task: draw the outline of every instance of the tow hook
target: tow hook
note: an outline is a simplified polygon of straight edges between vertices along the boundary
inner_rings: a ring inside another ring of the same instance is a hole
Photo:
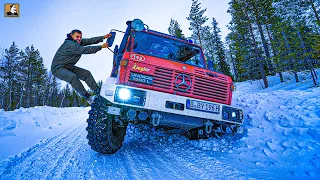
[[[115,116],[115,120],[114,118],[115,122],[117,122],[119,125],[119,127],[124,127],[124,123],[120,120],[118,116]]]
[[[208,135],[209,134],[212,132],[213,123],[211,121],[207,121],[204,123],[205,127],[205,131]]]
[[[151,122],[153,126],[158,126],[160,124],[160,120],[161,116],[159,113],[155,112],[153,114],[152,112],[151,119],[152,119]]]
[[[137,112],[135,110],[131,109],[127,111],[127,116],[130,120],[134,120],[137,114]]]

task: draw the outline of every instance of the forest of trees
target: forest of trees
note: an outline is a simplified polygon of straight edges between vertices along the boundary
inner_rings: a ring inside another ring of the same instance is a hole
[[[18,49],[18,48],[14,41],[8,49],[0,49],[0,108],[8,111],[24,107],[45,106],[60,107],[85,106],[89,104],[82,98],[68,85],[61,89],[60,80],[52,76],[52,74],[44,67],[43,60],[38,49],[31,45],[22,50]]]
[[[264,83],[264,88],[268,88],[268,83],[267,76],[279,74],[280,81],[284,83],[283,72],[291,72],[296,82],[300,82],[297,72],[302,71],[306,71],[310,72],[314,85],[318,85],[315,68],[319,68],[320,50],[320,19],[319,15],[320,7],[320,1],[308,0],[230,0],[228,12],[231,15],[232,19],[228,26],[230,32],[227,36],[225,42],[222,41],[220,33],[221,31],[215,18],[209,18],[205,16],[206,8],[201,8],[201,3],[197,0],[192,0],[192,4],[189,16],[185,18],[190,21],[190,25],[189,29],[192,33],[190,38],[203,47],[207,61],[214,63],[215,70],[232,76],[235,81],[241,81],[262,79]],[[172,19],[171,20],[168,30],[171,35],[181,37],[183,34],[179,24],[176,20]],[[211,25],[205,25],[208,20]]]
[[[264,88],[268,88],[268,81],[267,76],[278,74],[281,82],[284,82],[282,72],[291,72],[296,82],[300,82],[297,72],[302,71],[310,72],[315,86],[317,85],[317,76],[314,68],[319,68],[320,50],[320,1],[310,0],[230,0],[228,12],[233,17],[228,26],[230,32],[223,43],[218,22],[214,17],[209,18],[205,16],[206,8],[202,8],[199,0],[192,0],[189,16],[185,18],[190,22],[191,39],[203,47],[204,53],[208,63],[212,63],[215,70],[231,76],[236,81],[241,81],[262,79],[264,83]],[[87,102],[82,98],[68,85],[61,89],[60,81],[52,76],[51,72],[44,67],[43,60],[38,49],[32,45],[20,50],[14,41],[10,47],[0,49],[0,108],[9,111],[22,107],[47,106],[59,107],[82,106],[88,106]],[[172,18],[168,30],[169,34],[182,38],[185,36],[178,22]]]

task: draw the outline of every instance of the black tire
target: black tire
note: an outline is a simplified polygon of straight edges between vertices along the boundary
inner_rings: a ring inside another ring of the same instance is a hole
[[[115,121],[115,115],[107,114],[106,109],[107,104],[108,106],[108,101],[99,95],[91,106],[91,110],[89,112],[88,125],[86,129],[88,133],[87,138],[89,141],[88,143],[94,151],[105,154],[112,154],[120,149],[124,140],[126,133],[127,124],[121,125]]]

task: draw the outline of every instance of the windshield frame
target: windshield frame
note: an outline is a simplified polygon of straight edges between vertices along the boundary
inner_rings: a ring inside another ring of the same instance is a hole
[[[149,31],[143,30],[145,31],[136,32],[132,32],[130,36],[132,37],[131,41],[131,43],[128,43],[128,47],[132,53],[133,52],[134,52],[159,58],[181,63],[193,66],[198,67],[205,69],[207,69],[207,67],[206,62],[204,57],[202,48],[199,46],[198,45],[189,43],[187,40],[178,38],[173,36],[158,32],[149,30]],[[156,54],[152,54],[144,52],[140,50],[135,50],[134,46],[136,43],[136,33],[144,33],[147,35],[155,36],[164,40],[172,41],[185,46],[185,47],[192,48],[192,50],[197,50],[196,54],[192,56],[187,60],[183,61],[178,59],[170,58],[167,56],[160,56]],[[199,62],[197,63],[199,64],[191,63],[190,63],[192,58],[196,58],[195,56],[200,56],[197,58]]]

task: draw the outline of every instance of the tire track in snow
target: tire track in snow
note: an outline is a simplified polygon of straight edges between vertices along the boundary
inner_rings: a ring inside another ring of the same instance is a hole
[[[151,179],[150,175],[147,173],[150,171],[146,171],[143,162],[139,159],[140,153],[139,151],[139,154],[136,154],[136,151],[126,151],[124,154],[125,161],[127,160],[128,163],[126,164],[127,166],[127,170],[132,173],[129,174],[132,175],[131,178],[138,179],[146,179],[148,176],[148,179]]]
[[[49,138],[46,139],[41,141],[40,143],[33,146],[27,150],[21,153],[21,155],[16,155],[16,156],[5,161],[1,163],[0,177],[1,177],[5,174],[6,174],[10,173],[13,168],[17,166],[24,161],[25,161],[34,157],[34,154],[37,154],[37,151],[42,148],[56,143],[62,138],[59,138],[63,136],[67,133],[73,130],[74,128],[77,124],[76,124],[63,133],[60,134],[60,135]]]
[[[79,140],[79,135],[85,131],[85,125],[86,125],[84,121],[80,121],[72,127],[63,133],[58,136],[49,139],[40,144],[30,148],[30,149],[23,153],[21,157],[16,157],[9,159],[9,162],[7,162],[3,172],[0,174],[1,178],[17,179],[22,178],[35,178],[37,177],[43,179],[49,175],[51,170],[58,166],[63,166],[63,164],[51,164],[54,163],[58,163],[59,159],[63,158],[64,153],[69,150],[73,148],[71,145],[66,149],[67,144],[71,143],[77,146],[76,140]]]
[[[172,160],[168,159],[163,160],[161,156],[157,156],[158,152],[154,149],[145,144],[136,144],[130,142],[130,145],[126,144],[124,146],[119,152],[113,155],[102,155],[101,159],[100,159],[92,169],[97,179],[162,179],[187,179],[183,177],[197,177],[193,172],[189,173],[184,170],[185,168],[184,164],[179,164],[179,162],[172,164]]]
[[[204,152],[196,148],[182,146],[172,146],[164,145],[163,148],[161,144],[153,145],[142,143],[130,143],[130,146],[126,143],[123,148],[116,155],[104,156],[104,164],[97,163],[97,166],[93,170],[96,177],[102,172],[107,172],[104,176],[99,177],[96,179],[101,179],[101,177],[105,179],[111,178],[112,179],[200,179],[208,179],[217,178],[224,179],[230,177],[237,179],[247,179],[243,174],[236,169],[215,158],[211,157]],[[113,173],[118,171],[121,170],[120,176],[115,177]],[[118,159],[116,163],[114,159]],[[105,163],[109,164],[106,167]]]
[[[72,161],[70,161],[74,154],[82,147],[80,146],[87,145],[83,142],[78,143],[86,138],[82,135],[85,134],[85,123],[84,123],[79,127],[77,128],[77,132],[75,132],[71,141],[66,140],[66,142],[57,144],[60,147],[56,147],[59,151],[61,148],[63,150],[59,155],[58,153],[59,157],[54,162],[52,167],[50,167],[51,171],[46,173],[44,177],[48,177],[52,176],[56,177],[60,179],[62,175],[66,172],[66,168],[69,166]],[[66,148],[64,151],[63,149],[65,148]]]
[[[239,171],[216,159],[207,155],[202,151],[197,149],[178,147],[166,147],[167,150],[163,150],[163,148],[157,149],[157,153],[153,153],[156,157],[154,158],[165,163],[168,167],[168,168],[173,170],[178,172],[176,173],[181,176],[185,179],[215,179],[213,178],[223,179],[231,177],[238,179],[245,179]],[[151,151],[153,149],[148,149]],[[167,168],[163,170],[168,170]],[[180,150],[183,149],[183,151]]]
[[[158,159],[154,150],[146,149],[144,147],[143,152],[142,154],[141,152],[141,159],[146,165],[150,170],[150,176],[154,179],[184,179],[176,171],[181,172],[177,170],[174,170],[180,166],[172,166],[171,162],[167,162],[162,160],[162,158]],[[167,164],[170,163],[169,165]]]
[[[157,158],[156,159],[156,154],[158,153],[155,149],[149,148],[147,146],[143,146],[136,149],[138,150],[132,151],[128,151],[130,155],[124,158],[131,157],[129,162],[130,166],[130,172],[134,172],[138,170],[138,177],[135,177],[135,179],[185,179],[180,176],[179,166],[173,166],[171,161],[163,161],[161,157]],[[139,151],[139,154],[135,153]],[[184,175],[185,171],[183,171]],[[179,173],[177,173],[178,170]]]
[[[40,144],[27,150],[20,158],[11,159],[11,162],[6,165],[4,173],[0,173],[0,179],[82,179],[199,179],[226,178],[231,177],[239,180],[243,177],[240,172],[233,168],[200,150],[192,147],[189,143],[175,144],[165,144],[150,142],[134,142],[134,139],[128,139],[117,153],[112,155],[103,155],[91,150],[87,143],[85,130],[86,124],[83,119],[77,124],[58,136],[47,140]]]
[[[180,162],[175,161],[175,159],[167,158],[166,157],[167,152],[164,150],[165,151],[160,150],[160,153],[158,150],[146,147],[145,147],[144,159],[148,162],[149,166],[155,171],[157,175],[161,177],[160,179],[185,179],[189,178],[191,179],[196,178],[196,175],[193,170],[190,174],[190,171],[185,169],[186,168],[185,164],[183,164]]]

